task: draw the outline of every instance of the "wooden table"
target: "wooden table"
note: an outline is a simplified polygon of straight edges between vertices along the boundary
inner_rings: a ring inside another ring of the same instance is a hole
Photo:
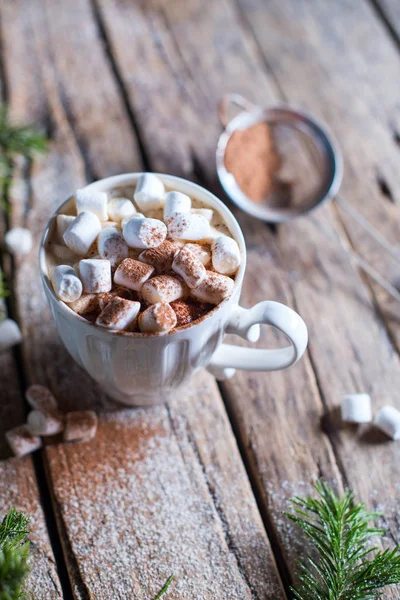
[[[268,374],[241,373],[219,386],[209,374],[200,372],[168,406],[119,411],[70,358],[57,337],[38,277],[37,247],[46,222],[59,203],[84,182],[118,173],[147,169],[184,176],[223,196],[215,174],[215,146],[220,130],[216,109],[218,100],[228,91],[237,91],[264,106],[285,101],[301,106],[329,124],[346,155],[342,195],[394,243],[398,242],[400,189],[400,16],[398,0],[221,0],[213,3],[200,0],[68,0],[0,0],[1,93],[16,121],[39,123],[51,138],[49,155],[32,163],[21,163],[14,175],[11,214],[3,218],[2,227],[26,225],[34,232],[36,245],[28,259],[4,262],[13,291],[10,312],[24,330],[22,348],[1,355],[1,433],[25,419],[24,388],[32,382],[50,386],[66,410],[93,406],[101,413],[98,435],[90,444],[50,445],[32,457],[10,459],[1,435],[0,515],[12,504],[31,515],[34,568],[28,584],[38,599],[151,599],[171,573],[177,577],[167,597],[171,599],[285,599],[296,570],[296,560],[304,556],[305,542],[282,514],[291,495],[311,493],[313,482],[321,476],[341,489],[349,485],[370,507],[385,510],[386,543],[399,542],[400,448],[367,428],[340,428],[335,410],[343,393],[370,392],[375,409],[387,402],[400,406],[400,307],[359,272],[340,242],[340,236],[396,284],[399,268],[344,214],[331,204],[294,223],[272,228],[234,210],[247,239],[248,265],[242,301],[245,306],[266,298],[282,301],[300,311],[310,330],[309,351],[299,364],[287,371]],[[387,592],[384,598],[400,598],[400,587]],[[259,344],[275,343],[267,330]]]

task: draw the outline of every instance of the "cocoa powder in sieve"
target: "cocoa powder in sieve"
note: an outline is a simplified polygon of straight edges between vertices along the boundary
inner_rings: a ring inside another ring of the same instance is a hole
[[[281,166],[281,159],[274,144],[270,128],[267,123],[261,122],[245,129],[234,131],[230,138],[225,151],[225,167],[234,177],[238,185],[247,197],[254,201],[259,203],[267,200],[269,195],[275,191],[276,176]]]

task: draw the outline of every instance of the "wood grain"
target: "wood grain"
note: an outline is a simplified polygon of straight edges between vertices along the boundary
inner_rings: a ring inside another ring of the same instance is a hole
[[[213,157],[218,128],[213,108],[225,91],[237,90],[266,105],[282,100],[281,88],[291,85],[289,98],[310,108],[323,107],[330,122],[336,108],[351,179],[344,189],[352,201],[356,179],[361,184],[366,210],[376,210],[374,222],[387,221],[394,208],[377,192],[375,163],[394,177],[399,176],[393,167],[394,146],[375,116],[383,113],[382,104],[392,101],[387,88],[383,94],[378,76],[381,64],[390,62],[384,84],[393,91],[398,59],[370,8],[362,3],[339,2],[334,12],[334,44],[323,44],[329,35],[317,25],[319,18],[330,29],[329,7],[314,1],[312,10],[299,10],[303,20],[300,26],[297,3],[275,3],[241,2],[242,12],[229,2],[217,3],[203,13],[201,2],[152,2],[144,8],[99,1],[102,18],[151,157],[159,170],[164,170],[173,130],[179,132],[180,145],[169,164],[174,173],[191,173],[216,190]],[[310,354],[299,365],[285,373],[262,375],[239,374],[225,386],[227,403],[244,455],[260,493],[271,534],[277,536],[293,574],[295,554],[303,550],[293,543],[293,532],[280,517],[289,495],[309,492],[312,480],[321,475],[340,484],[349,482],[369,504],[384,506],[391,534],[396,535],[397,502],[394,489],[386,483],[399,477],[396,446],[379,442],[370,431],[340,430],[334,415],[342,393],[353,391],[371,391],[376,406],[392,398],[399,381],[399,361],[380,316],[376,313],[367,288],[352,267],[337,238],[335,215],[329,206],[307,220],[281,227],[274,236],[264,226],[240,217],[249,250],[248,272],[243,297],[249,304],[266,296],[283,299],[299,310],[310,327]],[[354,38],[342,24],[350,18],[361,41],[363,30],[369,31],[365,41],[376,40],[364,59]],[[148,64],[158,73],[152,84],[152,97],[156,98],[149,122],[149,97],[145,93]],[[163,119],[167,102],[180,107],[179,121],[172,119],[167,132]],[[157,101],[167,88],[168,94],[160,117]],[[374,140],[374,149],[362,142],[366,131]],[[347,53],[338,56],[335,44],[346,43]],[[133,66],[139,48],[147,60]],[[317,67],[329,51],[329,68]],[[255,43],[249,21],[258,35]],[[363,94],[355,93],[361,81]],[[160,66],[164,59],[169,71]]]
[[[40,597],[39,593],[50,599],[62,598],[62,594],[55,565],[54,558],[49,539],[44,515],[42,510],[32,457],[28,456],[21,459],[11,457],[11,453],[4,436],[6,431],[24,422],[25,416],[14,356],[12,351],[0,352],[0,372],[2,373],[0,391],[0,521],[11,506],[23,511],[30,519],[30,533],[32,570],[26,584],[26,590]]]
[[[59,343],[39,285],[36,254],[40,234],[53,209],[91,173],[100,176],[141,168],[131,122],[123,105],[116,119],[109,119],[109,102],[116,111],[119,91],[106,60],[103,43],[95,33],[89,2],[69,3],[52,14],[52,3],[35,2],[26,13],[22,10],[23,2],[2,5],[1,16],[11,104],[14,116],[51,124],[52,142],[49,155],[42,161],[35,163],[28,179],[17,183],[19,188],[29,187],[29,203],[27,221],[36,238],[36,248],[17,271],[19,310],[25,333],[24,361],[29,380],[50,385],[64,409],[88,407],[103,409],[96,439],[85,445],[49,445],[46,449],[47,472],[75,598],[151,598],[169,574],[175,573],[177,580],[169,594],[169,598],[283,598],[274,560],[217,387],[211,377],[203,373],[170,405],[147,410],[116,410],[87,375],[74,364]],[[36,75],[26,82],[14,77],[16,61],[22,70],[27,38],[37,57],[31,68]],[[76,51],[84,65],[86,59],[96,70],[95,87],[83,67],[73,68]],[[13,210],[13,222],[19,222],[23,211],[17,197]],[[106,129],[96,121],[101,113],[108,120]],[[21,85],[29,85],[29,91],[20,96]],[[87,123],[86,114],[95,115]]]

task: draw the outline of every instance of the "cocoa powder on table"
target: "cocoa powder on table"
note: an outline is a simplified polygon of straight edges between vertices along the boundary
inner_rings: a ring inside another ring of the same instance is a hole
[[[245,129],[234,131],[229,140],[226,148],[224,161],[227,171],[233,175],[238,185],[247,197],[258,203],[266,201],[271,194],[276,191],[277,175],[282,163],[281,158],[275,146],[270,127],[266,122],[261,122]]]

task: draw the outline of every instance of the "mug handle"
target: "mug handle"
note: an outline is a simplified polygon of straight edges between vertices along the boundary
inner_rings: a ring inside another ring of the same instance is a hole
[[[301,357],[306,349],[308,341],[308,331],[303,319],[292,309],[280,303],[272,301],[263,301],[248,310],[237,306],[230,320],[226,332],[233,333],[253,342],[258,340],[260,329],[259,324],[271,325],[284,333],[291,343],[288,347],[277,349],[261,349],[247,348],[223,343],[215,352],[208,367],[210,372],[219,379],[230,378],[234,373],[234,369],[239,369],[257,371],[273,371],[287,368],[297,362]]]

